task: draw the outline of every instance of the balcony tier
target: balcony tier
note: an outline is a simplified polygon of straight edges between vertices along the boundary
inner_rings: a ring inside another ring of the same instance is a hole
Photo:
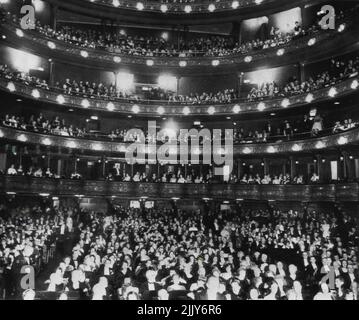
[[[237,158],[244,155],[254,156],[280,154],[288,154],[309,153],[340,148],[344,147],[348,145],[353,145],[359,143],[359,127],[343,133],[322,137],[315,138],[304,140],[256,144],[246,144],[234,145],[233,150],[233,155]],[[0,140],[16,143],[21,143],[57,147],[68,149],[89,151],[103,153],[112,153],[124,155],[130,143],[125,143],[109,141],[101,141],[82,138],[76,138],[42,134],[19,130],[7,127],[0,127]],[[202,156],[207,156],[212,154],[212,150],[203,151],[200,147],[199,151]],[[157,143],[157,148],[161,145]]]
[[[136,22],[140,21],[145,24],[179,25],[184,24],[190,25],[203,24],[218,23],[218,21],[225,22],[235,21],[239,18],[247,19],[257,17],[259,12],[263,15],[271,14],[276,12],[290,9],[299,6],[303,6],[308,4],[308,0],[264,0],[257,5],[256,0],[238,0],[239,5],[237,9],[232,8],[232,0],[226,0],[219,3],[215,2],[216,10],[212,12],[208,12],[208,6],[211,2],[204,0],[190,3],[192,9],[191,13],[185,13],[184,8],[187,3],[182,3],[168,4],[168,12],[162,13],[160,9],[161,1],[141,1],[144,5],[143,10],[137,10],[136,6],[138,1],[133,0],[121,1],[119,6],[107,5],[100,1],[78,0],[67,1],[61,0],[48,0],[46,1],[60,8],[86,15],[95,17],[106,18],[128,22]],[[326,0],[313,0],[311,4],[324,3]]]
[[[118,182],[54,179],[41,178],[6,176],[0,177],[0,191],[9,193],[13,193],[27,195],[37,195],[41,194],[55,196],[83,196],[94,197],[98,196],[126,198],[131,199],[138,199],[142,197],[148,197],[148,199],[186,199],[241,200],[265,200],[311,202],[328,201],[332,202],[349,201],[359,201],[359,185],[355,183],[316,185],[251,185],[229,184],[194,184],[148,183]]]
[[[39,88],[35,88],[24,83],[11,81],[0,77],[0,90],[11,92],[19,96],[48,103],[60,104],[68,107],[98,111],[106,111],[129,114],[134,114],[133,106],[137,105],[136,110],[136,114],[146,116],[151,116],[155,117],[159,115],[168,116],[203,116],[232,115],[235,113],[243,114],[248,113],[272,112],[281,110],[285,108],[293,108],[334,99],[338,99],[357,92],[359,88],[359,76],[357,75],[331,86],[303,94],[279,98],[268,99],[250,102],[246,100],[239,100],[236,102],[228,104],[214,104],[192,105],[162,101],[149,100],[111,99],[70,95],[66,95],[57,90],[48,90]],[[34,90],[37,90],[35,95],[37,98],[34,97]]]
[[[353,20],[347,20],[345,30],[341,32],[337,30],[322,31],[314,35],[291,41],[285,45],[256,51],[252,51],[247,54],[230,55],[221,57],[209,57],[205,56],[184,58],[176,57],[151,57],[126,55],[104,50],[85,48],[50,38],[36,31],[20,31],[19,26],[13,23],[5,23],[0,28],[2,34],[6,36],[4,42],[16,48],[23,49],[41,56],[90,68],[97,68],[103,70],[116,70],[120,67],[131,67],[131,72],[136,72],[142,74],[150,74],[157,72],[168,71],[180,76],[214,74],[233,74],[236,70],[244,72],[261,68],[270,68],[302,62],[309,63],[355,50],[358,39],[357,38],[359,27]],[[315,38],[315,45],[309,46],[307,42]],[[285,50],[278,55],[279,48]]]

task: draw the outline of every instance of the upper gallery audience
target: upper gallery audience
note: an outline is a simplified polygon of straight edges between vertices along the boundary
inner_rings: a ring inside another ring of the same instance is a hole
[[[177,41],[169,40],[162,36],[161,37],[137,35],[128,35],[125,30],[115,27],[104,27],[89,26],[83,27],[76,25],[67,25],[59,26],[55,32],[49,25],[41,26],[39,20],[36,26],[36,30],[48,37],[63,41],[85,48],[100,49],[119,54],[150,57],[184,57],[225,56],[239,54],[244,54],[254,51],[262,50],[282,46],[300,38],[318,33],[321,29],[318,24],[314,24],[308,27],[299,26],[299,22],[293,22],[293,30],[287,33],[282,32],[276,27],[272,27],[270,33],[261,39],[256,39],[243,43],[239,43],[229,36],[210,35],[202,36],[195,35],[190,39],[181,38]],[[343,14],[338,14],[338,19],[342,18]]]

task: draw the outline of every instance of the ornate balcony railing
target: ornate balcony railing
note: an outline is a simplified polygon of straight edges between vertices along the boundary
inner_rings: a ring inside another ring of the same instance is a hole
[[[121,66],[141,67],[142,73],[146,70],[171,69],[176,69],[179,74],[188,74],[188,72],[208,72],[208,67],[211,72],[224,72],[233,71],[233,66],[240,67],[241,69],[257,67],[262,63],[268,64],[268,60],[275,65],[280,65],[284,60],[286,64],[297,62],[301,58],[301,54],[305,53],[307,61],[310,54],[308,47],[316,58],[325,50],[337,50],[337,45],[344,49],[346,47],[355,43],[356,39],[355,33],[352,29],[357,27],[353,20],[348,17],[341,24],[337,23],[338,27],[334,30],[322,30],[312,35],[305,36],[276,47],[259,50],[253,50],[245,54],[237,54],[221,56],[204,56],[201,53],[199,57],[151,57],[136,55],[128,55],[114,49],[113,51],[87,48],[52,38],[36,31],[29,30],[24,32],[17,23],[11,22],[4,23],[1,27],[2,34],[6,36],[6,41],[14,46],[17,42],[23,48],[27,48],[38,53],[43,53],[54,58],[75,61],[79,64],[87,64],[104,68],[108,67],[112,70]],[[353,34],[345,38],[344,34]]]
[[[325,3],[325,0],[306,0],[212,0],[180,0],[176,1],[170,0],[119,0],[46,0],[51,4],[57,7],[86,15],[117,20],[127,22],[143,23],[169,25],[195,25],[223,22],[221,23],[236,21],[239,17],[245,19],[257,17],[259,10],[262,15],[268,15],[279,11],[288,10],[300,6],[317,3]],[[186,9],[186,5],[191,5],[191,10]],[[209,6],[215,4],[215,8]]]
[[[271,143],[253,144],[246,144],[234,145],[233,150],[234,157],[239,157],[244,155],[257,156],[261,155],[298,153],[305,152],[313,152],[317,151],[337,148],[341,148],[359,141],[359,127],[346,132],[323,137],[304,140],[291,141]],[[35,133],[15,129],[7,127],[0,127],[0,141],[7,141],[15,143],[23,143],[35,145],[40,145],[50,147],[59,147],[67,149],[93,151],[91,152],[125,154],[130,143],[125,143],[109,141],[102,141],[80,138],[68,137]],[[207,157],[218,150],[205,150],[199,146],[199,154]],[[177,155],[180,155],[180,146],[177,147]],[[146,153],[146,150],[137,150],[142,152]],[[157,143],[157,148],[161,145]],[[139,159],[144,161],[146,159]]]
[[[337,99],[357,91],[359,87],[359,75],[354,76],[340,82],[318,90],[313,91],[309,93],[279,98],[268,99],[261,101],[252,102],[246,101],[239,101],[235,103],[223,104],[190,105],[165,101],[125,99],[110,99],[86,96],[66,95],[57,90],[47,90],[33,87],[23,83],[0,78],[0,89],[9,92],[31,99],[39,100],[45,102],[64,105],[75,108],[105,111],[153,116],[158,116],[158,114],[165,116],[216,115],[229,115],[268,111],[276,111],[285,108],[291,108],[299,106],[333,99]]]
[[[101,181],[77,180],[54,179],[10,176],[2,176],[0,179],[0,192],[6,192],[10,194],[15,194],[53,196],[75,196],[79,197],[84,196],[92,197],[97,196],[137,199],[145,197],[149,199],[194,199],[199,200],[203,199],[224,200],[265,200],[309,202],[328,201],[336,202],[343,201],[359,201],[359,185],[355,183],[316,185],[251,185],[229,184],[193,184],[159,183],[144,183]]]
[[[194,13],[217,12],[230,10],[234,10],[253,7],[257,7],[262,4],[270,4],[275,2],[277,0],[239,0],[235,1],[231,0],[222,0],[218,1],[208,0],[184,0],[180,1],[166,0],[144,0],[140,1],[130,0],[121,1],[105,0],[85,0],[84,3],[88,2],[92,2],[107,6],[114,8],[119,8],[129,10],[133,10],[153,12],[157,12],[177,14],[177,15]],[[190,9],[185,7],[190,5]],[[211,4],[215,6],[210,7]]]

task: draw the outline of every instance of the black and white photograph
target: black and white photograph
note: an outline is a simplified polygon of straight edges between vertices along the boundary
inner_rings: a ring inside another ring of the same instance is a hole
[[[359,0],[0,0],[0,299],[4,305],[26,300],[73,300],[88,304],[94,300],[117,301],[117,306],[136,305],[129,318],[227,318],[235,316],[239,306],[254,300],[275,300],[284,305],[290,300],[359,300]]]

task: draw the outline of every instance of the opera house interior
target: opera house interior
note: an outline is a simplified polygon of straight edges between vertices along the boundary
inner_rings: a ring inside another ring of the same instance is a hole
[[[358,300],[359,264],[359,6],[358,1],[308,0],[0,0],[0,300]]]

